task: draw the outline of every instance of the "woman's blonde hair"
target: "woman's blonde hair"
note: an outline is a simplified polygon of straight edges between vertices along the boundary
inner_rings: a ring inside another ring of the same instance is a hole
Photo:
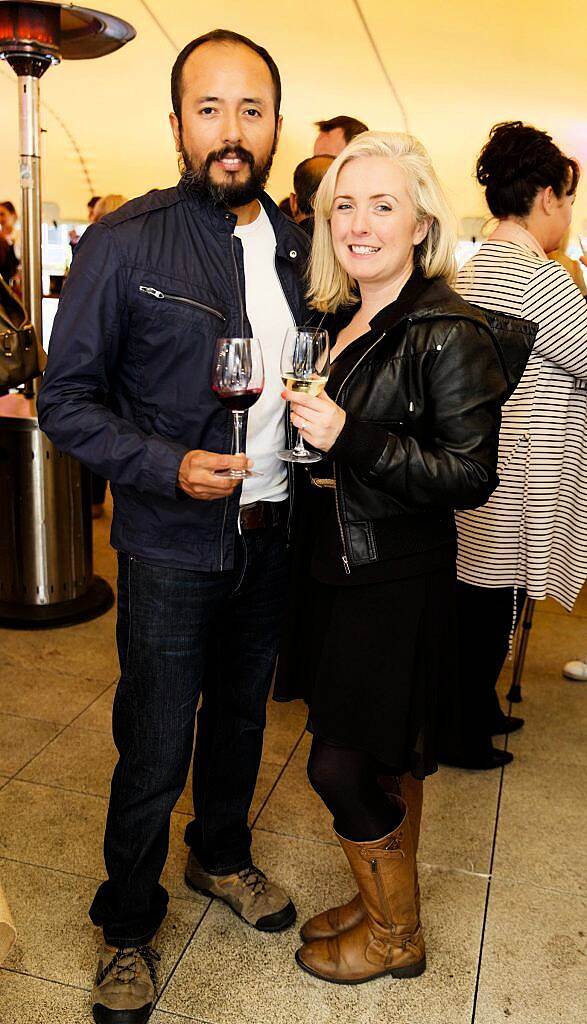
[[[94,224],[106,215],[115,211],[129,201],[125,196],[117,194],[108,194],[98,200],[94,207]]]
[[[429,218],[431,225],[424,240],[415,247],[414,264],[419,265],[427,278],[440,277],[452,282],[456,272],[455,247],[457,238],[454,219],[432,165],[429,155],[419,141],[409,134],[369,131],[361,134],[351,141],[330,166],[318,188],[314,202],[315,220],[312,250],[309,268],[309,300],[314,307],[325,312],[333,312],[342,305],[348,305],[358,301],[356,283],[341,265],[334,252],[330,223],[339,172],[349,161],[363,157],[387,157],[397,163],[404,170],[417,224]]]

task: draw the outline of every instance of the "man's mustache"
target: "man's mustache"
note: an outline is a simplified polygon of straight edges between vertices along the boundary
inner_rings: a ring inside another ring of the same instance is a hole
[[[206,172],[210,169],[211,165],[216,161],[220,161],[231,156],[235,156],[243,162],[248,163],[252,170],[255,165],[253,154],[238,145],[234,146],[226,146],[219,150],[209,153],[206,159]]]

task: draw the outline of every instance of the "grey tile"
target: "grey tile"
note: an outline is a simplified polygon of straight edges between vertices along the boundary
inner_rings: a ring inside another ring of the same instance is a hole
[[[518,758],[523,757],[527,762],[547,761],[558,766],[560,763],[587,766],[587,747],[584,741],[587,724],[587,688],[581,688],[581,684],[567,683],[558,679],[543,686],[534,685],[532,680],[524,688],[524,699],[522,703],[513,707],[512,714],[522,716],[525,721],[524,727],[508,737],[508,748]]]
[[[491,888],[475,1024],[496,1024],[505,1020],[514,1024],[582,1024],[587,1018],[587,989],[585,975],[587,903],[575,897],[535,890],[532,886],[494,882]]]
[[[0,714],[0,770],[6,774],[14,774],[34,756],[58,731],[59,727],[51,722],[23,718],[7,714]]]
[[[485,872],[489,870],[499,787],[499,772],[473,772],[442,766],[439,771],[425,780],[421,836],[419,858],[422,862],[474,872]]]
[[[55,671],[45,665],[40,679],[36,664],[26,663],[3,657],[0,673],[0,711],[34,719],[40,719],[62,725],[67,724],[93,702],[104,689],[104,681],[88,678],[78,678]]]
[[[162,1011],[156,1010],[149,1019],[149,1024],[209,1024],[209,1022],[205,1022],[197,1021],[194,1017],[179,1016]]]
[[[22,781],[11,780],[0,792],[0,855],[11,859],[54,868],[75,874],[99,879],[103,877],[102,839],[108,801],[102,798],[74,793]]]
[[[485,884],[481,879],[425,868],[422,873],[424,923],[427,933],[429,968],[423,977],[410,981],[379,980],[364,986],[333,986],[308,977],[297,968],[292,956],[300,941],[295,928],[278,935],[267,935],[248,928],[217,901],[212,904],[162,998],[160,1009],[220,1024],[255,1024],[269,1020],[276,1024],[333,1024],[336,1020],[365,1024],[388,1020],[403,1024],[426,1020],[427,1024],[469,1024],[475,983],[476,962],[484,909]],[[351,896],[353,887],[346,862],[339,848],[258,832],[255,837],[255,855],[292,894],[298,906],[300,923],[310,914]]]
[[[312,737],[306,734],[301,741],[259,817],[256,824],[259,828],[272,832],[331,843],[335,841],[332,829],[332,817],[320,799],[310,786],[306,773],[306,766]]]
[[[109,795],[112,773],[118,757],[113,741],[109,735],[105,733],[87,731],[75,723],[63,731],[19,774],[18,778],[105,797]]]
[[[559,764],[555,772],[549,762],[520,756],[505,770],[493,875],[503,880],[525,881],[541,887],[581,894],[587,892],[587,851],[584,840],[587,829],[585,794],[585,770],[583,766]]]
[[[300,737],[304,731],[307,719],[307,706],[301,701],[296,701],[285,703],[277,703],[270,698],[267,705],[267,722],[264,739],[263,757],[265,761],[281,765],[286,763]]]
[[[114,697],[116,690],[116,684],[112,684],[104,690],[99,698],[93,702],[79,718],[76,723],[81,727],[88,730],[107,733],[111,736],[112,730],[112,706]]]
[[[91,1017],[91,1005],[88,991],[73,988],[0,969],[0,1020],[9,1024],[87,1024]]]
[[[149,1024],[210,1024],[210,1022],[205,1022],[199,1021],[192,1017],[180,1016],[159,1010],[156,1010],[149,1019]]]
[[[32,631],[2,630],[2,655],[23,669],[28,671],[33,663],[39,680],[46,671],[76,678],[96,680],[108,684],[116,679],[119,671],[114,634],[114,609],[93,622],[47,631]]]
[[[78,793],[23,781],[11,780],[0,792],[0,855],[13,860],[43,866],[101,881],[105,874],[102,851],[103,837],[108,801],[102,797]],[[202,899],[186,887],[183,879],[187,850],[183,842],[183,834],[190,817],[182,814],[172,814],[171,821],[169,854],[162,878],[171,895],[197,901]]]
[[[18,935],[17,941],[4,966],[20,972],[82,988],[91,988],[101,939],[100,931],[92,927],[87,915],[96,887],[94,881],[60,873],[50,869],[0,860],[0,874],[13,913]],[[160,986],[164,983],[175,965],[209,902],[203,899],[191,901],[170,899],[168,914],[159,935],[158,950],[162,957],[159,973]]]
[[[565,612],[561,615],[545,614],[537,616],[529,638],[522,689],[542,688],[552,684],[556,686],[555,693],[562,688],[577,685],[565,680],[562,674],[563,665],[570,660],[586,654],[587,638],[587,626],[585,619]]]

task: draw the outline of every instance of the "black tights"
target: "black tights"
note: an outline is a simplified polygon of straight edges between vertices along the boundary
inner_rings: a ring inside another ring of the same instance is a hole
[[[387,835],[399,825],[401,816],[397,808],[388,798],[384,790],[378,782],[378,776],[383,774],[381,764],[372,756],[363,752],[334,745],[314,736],[307,767],[309,781],[334,817],[334,826],[339,835],[354,842],[372,841]]]

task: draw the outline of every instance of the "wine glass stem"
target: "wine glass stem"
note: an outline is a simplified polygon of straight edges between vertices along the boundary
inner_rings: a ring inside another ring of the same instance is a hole
[[[235,455],[243,454],[242,433],[243,412],[239,411],[233,411],[233,451]]]
[[[293,450],[293,455],[300,457],[306,456],[308,453],[305,447],[302,434],[298,428],[297,433],[297,437],[296,444]]]

